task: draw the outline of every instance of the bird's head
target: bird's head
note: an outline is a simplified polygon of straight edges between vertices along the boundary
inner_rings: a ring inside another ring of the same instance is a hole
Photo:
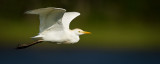
[[[87,34],[91,34],[91,32],[84,31],[81,29],[77,28],[72,30],[75,34],[80,35]]]

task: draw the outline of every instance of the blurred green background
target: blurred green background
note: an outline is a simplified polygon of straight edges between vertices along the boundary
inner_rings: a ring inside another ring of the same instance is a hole
[[[81,15],[72,21],[70,28],[72,29],[76,28],[80,28],[86,31],[89,31],[93,33],[90,35],[84,35],[80,36],[81,40],[76,44],[70,45],[59,45],[55,44],[51,45],[51,43],[44,43],[33,46],[36,48],[48,48],[52,47],[55,48],[63,46],[76,46],[80,48],[86,47],[89,48],[100,48],[107,49],[105,48],[114,49],[124,48],[127,49],[159,49],[160,47],[160,5],[158,0],[0,0],[0,25],[1,29],[0,34],[0,42],[1,40],[0,46],[6,48],[12,47],[16,47],[18,45],[16,44],[29,43],[33,41],[29,38],[37,35],[39,31],[39,20],[38,15],[28,15],[23,13],[29,10],[48,7],[54,7],[63,8],[70,12],[74,11],[82,13],[81,14]]]

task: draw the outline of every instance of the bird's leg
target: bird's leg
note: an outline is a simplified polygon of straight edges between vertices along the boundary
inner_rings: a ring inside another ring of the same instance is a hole
[[[18,45],[17,49],[23,49],[31,46],[39,43],[43,42],[43,40],[39,40],[34,42],[33,42],[29,44],[22,44]]]

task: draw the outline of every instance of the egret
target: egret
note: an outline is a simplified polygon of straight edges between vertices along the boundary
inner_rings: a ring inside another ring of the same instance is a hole
[[[86,34],[90,34],[90,32],[84,31],[83,30],[78,28],[74,29],[69,29],[70,22],[75,18],[81,14],[78,12],[66,12],[66,10],[62,8],[48,7],[47,8],[43,8],[32,10],[25,12],[28,14],[35,14],[39,15],[40,20],[39,33],[37,36],[31,37],[36,41],[29,44],[24,44],[18,45],[18,47],[16,48],[20,49],[28,47],[38,43],[45,42],[43,41],[53,42],[59,44],[72,44],[76,43],[80,40],[79,35]]]

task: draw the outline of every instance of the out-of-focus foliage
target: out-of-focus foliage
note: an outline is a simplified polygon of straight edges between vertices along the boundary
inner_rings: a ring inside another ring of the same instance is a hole
[[[63,8],[67,10],[68,11],[74,11],[79,12],[82,14],[80,16],[73,20],[70,27],[73,29],[74,28],[80,28],[84,30],[92,32],[92,34],[90,35],[85,35],[81,36],[81,40],[78,44],[83,46],[90,45],[88,46],[111,47],[127,46],[129,47],[133,45],[133,46],[142,47],[151,47],[160,46],[159,41],[160,43],[160,9],[160,5],[158,0],[0,0],[0,25],[1,29],[0,34],[1,35],[0,39],[3,43],[0,44],[1,45],[7,45],[12,44],[10,45],[16,44],[20,42],[32,42],[29,38],[38,34],[39,24],[39,20],[37,15],[30,15],[24,14],[24,12],[30,10],[39,8],[50,7],[54,7]],[[11,43],[6,43],[6,42],[10,42]],[[16,43],[13,42],[18,42]]]

